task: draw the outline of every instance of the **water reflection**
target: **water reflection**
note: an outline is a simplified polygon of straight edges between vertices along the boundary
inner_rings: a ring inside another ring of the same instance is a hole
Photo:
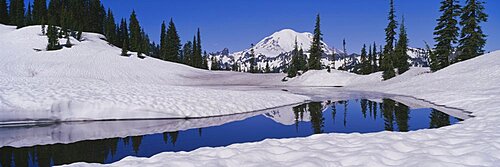
[[[406,132],[412,130],[431,128],[437,128],[453,124],[460,120],[434,109],[413,109],[403,104],[390,99],[371,100],[365,99],[360,100],[313,102],[292,107],[278,109],[264,114],[235,115],[231,117],[215,118],[195,120],[169,120],[117,122],[100,122],[69,125],[58,125],[39,127],[28,127],[0,128],[0,133],[8,135],[0,135],[0,144],[8,145],[20,140],[33,141],[33,145],[46,143],[50,140],[55,143],[60,142],[67,142],[71,144],[40,145],[20,148],[6,147],[0,148],[0,163],[1,167],[20,166],[49,166],[67,164],[76,162],[111,163],[131,155],[135,156],[148,157],[164,151],[190,151],[202,147],[226,146],[230,144],[259,141],[268,138],[279,138],[302,137],[322,133],[346,133],[357,132],[362,133],[382,131],[395,131]],[[79,141],[83,139],[94,139],[98,140]],[[47,134],[50,138],[44,138]]]

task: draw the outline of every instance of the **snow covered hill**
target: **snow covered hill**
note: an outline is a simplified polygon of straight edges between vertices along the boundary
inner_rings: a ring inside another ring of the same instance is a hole
[[[245,50],[232,53],[229,53],[229,49],[226,48],[219,52],[211,53],[210,56],[216,58],[219,62],[221,69],[232,69],[234,64],[237,63],[237,66],[243,71],[247,71],[250,65],[249,61],[251,49],[253,49],[256,56],[257,68],[264,69],[268,63],[273,72],[283,72],[291,60],[292,54],[295,44],[296,39],[298,47],[303,49],[306,55],[309,55],[308,51],[310,48],[313,38],[313,34],[306,32],[297,32],[291,29],[283,29],[263,39],[252,48],[245,49]],[[323,66],[329,66],[336,69],[344,65],[347,66],[350,71],[352,71],[356,64],[360,64],[360,58],[359,54],[346,54],[339,50],[334,48],[330,48],[326,43],[322,41],[322,49],[324,53],[321,60]],[[408,53],[411,65],[417,67],[423,67],[428,66],[428,58],[427,53],[424,49],[414,48],[409,48]]]
[[[194,68],[180,64],[163,61],[149,57],[142,59],[138,58],[136,53],[130,52],[130,57],[120,56],[120,49],[109,44],[104,39],[103,35],[91,33],[84,33],[82,42],[72,38],[73,47],[54,51],[44,51],[47,44],[47,37],[41,34],[41,26],[31,26],[18,29],[11,26],[0,25],[0,111],[1,115],[0,122],[27,121],[45,120],[54,121],[113,119],[159,118],[177,118],[221,115],[245,112],[301,102],[309,98],[275,91],[237,91],[219,90],[188,86],[185,85],[256,84],[274,81],[278,84],[282,75],[273,75],[265,77],[243,73],[229,72],[213,72]]]

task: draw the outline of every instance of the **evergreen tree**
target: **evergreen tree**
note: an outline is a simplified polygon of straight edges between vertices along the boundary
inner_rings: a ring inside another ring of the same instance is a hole
[[[133,51],[140,51],[141,41],[141,28],[137,19],[137,17],[135,12],[134,10],[130,16],[129,29],[130,33],[129,36],[130,36],[129,40],[130,50]]]
[[[49,24],[48,27],[47,33],[48,41],[47,50],[57,50],[61,48],[60,43],[59,45],[58,32],[57,27],[54,26]]]
[[[11,21],[9,21],[9,17],[8,8],[6,0],[0,0],[0,24],[7,24]]]
[[[269,63],[270,62],[266,61],[265,73],[270,73],[271,71],[269,64]]]
[[[183,62],[187,65],[192,66],[193,66],[193,43],[190,41],[189,41],[185,43],[183,47],[183,52],[182,50],[183,56],[182,56],[184,60]]]
[[[429,53],[429,59],[430,67],[431,71],[435,71],[439,70],[439,67],[436,53],[435,53],[427,43],[426,41],[425,43],[427,52]]]
[[[178,62],[179,51],[181,46],[180,42],[180,38],[177,32],[173,19],[171,19],[169,23],[169,24],[166,35],[166,47],[165,51],[166,55],[166,59],[167,61]]]
[[[128,56],[127,52],[129,47],[129,37],[128,28],[126,20],[122,18],[120,26],[120,32],[119,30],[120,35],[120,39],[122,51],[122,56]]]
[[[214,55],[211,59],[211,68],[209,69],[214,70],[219,70],[219,65],[216,57]]]
[[[167,34],[166,29],[166,25],[164,20],[161,26],[160,39],[160,48],[159,55],[160,59],[165,60],[167,59],[166,54],[167,43],[166,32]]]
[[[250,61],[249,59],[250,66],[248,72],[253,73],[257,72],[256,71],[256,60],[254,50],[254,44],[251,44],[250,57]]]
[[[299,63],[299,52],[298,47],[297,38],[295,38],[295,42],[294,49],[292,52],[292,57],[288,67],[288,77],[295,77],[297,74]]]
[[[368,57],[367,59],[367,54],[366,45],[363,45],[363,47],[361,51],[361,67],[359,73],[365,75],[370,73],[369,70],[370,67]]]
[[[391,78],[395,76],[393,61],[394,59],[394,47],[395,39],[397,24],[395,17],[394,0],[390,0],[390,9],[388,18],[389,22],[389,23],[385,30],[386,34],[385,41],[386,41],[386,45],[384,47],[383,56],[381,59],[383,64],[381,64],[383,71],[384,69],[383,76],[384,80],[390,79]]]
[[[47,23],[51,25],[60,25],[60,20],[62,9],[62,5],[63,1],[61,0],[50,0],[49,5],[47,12]]]
[[[369,72],[369,73],[373,73],[374,71],[373,66],[372,64],[374,56],[372,50],[372,45],[370,45],[368,51],[369,51],[368,56],[368,62],[369,68],[368,66]]]
[[[25,26],[25,13],[24,0],[11,0],[10,2],[10,6],[9,15],[11,24],[12,24],[17,26],[17,28],[21,28]]]
[[[342,70],[348,71],[346,70],[348,70],[347,67],[347,58],[346,60],[348,53],[347,55],[346,44],[345,37],[343,40],[343,53],[344,51],[343,55],[344,53],[343,60],[343,65]]]
[[[203,66],[202,52],[201,43],[201,37],[199,27],[196,36],[194,37],[193,48],[194,46],[193,53],[193,67],[200,68],[204,67]]]
[[[116,37],[117,38],[116,25],[114,16],[111,10],[112,9],[108,9],[108,13],[106,19],[104,27],[104,33],[107,38],[108,42],[114,45],[118,46]]]
[[[309,67],[309,69],[316,70],[320,70],[321,68],[321,64],[320,60],[323,52],[321,48],[322,46],[321,39],[322,41],[322,34],[320,28],[320,15],[318,14],[316,18],[316,23],[314,31],[313,40],[310,50],[310,55],[308,63]]]
[[[485,2],[478,0],[466,0],[466,4],[463,9],[462,12],[460,24],[463,27],[461,32],[458,49],[459,51],[458,61],[462,61],[470,59],[480,55],[484,53],[483,49],[486,43],[486,36],[483,32],[480,23],[487,21],[488,15],[484,12],[485,8],[484,6]]]
[[[407,54],[408,48],[408,39],[404,22],[404,15],[401,22],[399,35],[399,39],[396,45],[395,52],[395,58],[394,62],[395,66],[398,70],[398,74],[401,74],[409,70],[409,68],[410,64],[408,63],[409,55]]]
[[[33,9],[33,24],[43,24],[44,21],[47,21],[47,4],[46,0],[34,0]]]
[[[307,71],[308,67],[307,61],[306,59],[306,55],[305,55],[303,50],[301,47],[298,52],[298,57],[297,70],[303,71],[303,72]]]
[[[193,52],[191,64],[192,67],[196,67],[197,65],[198,60],[199,62],[197,55],[197,51],[198,53],[197,49],[198,49],[196,45],[197,44],[197,40],[196,36],[193,36]],[[212,62],[212,59],[209,60]]]
[[[436,41],[435,50],[436,58],[437,62],[437,70],[447,67],[450,63],[450,57],[454,52],[454,44],[457,43],[459,33],[459,29],[457,26],[458,22],[456,18],[460,15],[460,5],[458,4],[458,0],[442,0],[440,10],[442,14],[439,19],[437,19],[438,23],[435,29],[434,36],[434,40]]]
[[[129,56],[128,53],[128,40],[123,40],[122,48],[121,52],[121,56]]]

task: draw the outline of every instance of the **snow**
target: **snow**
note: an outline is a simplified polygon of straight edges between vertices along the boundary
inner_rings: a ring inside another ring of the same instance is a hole
[[[127,57],[120,56],[120,49],[107,43],[100,34],[88,33],[83,34],[83,42],[72,38],[73,47],[55,51],[43,51],[47,42],[47,38],[41,35],[40,26],[31,26],[16,30],[8,26],[0,26],[0,83],[0,111],[2,111],[1,124],[36,121],[70,121],[93,120],[127,119],[170,118],[191,118],[233,114],[265,109],[302,102],[309,99],[308,97],[281,92],[280,90],[254,90],[236,91],[220,90],[185,85],[211,85],[231,83],[238,79],[240,83],[249,82],[264,82],[259,75],[229,72],[212,72],[193,68],[183,65],[158,60],[153,58],[139,59],[135,53],[130,52],[131,56]],[[270,77],[274,79],[280,76]]]
[[[436,73],[427,73],[425,68],[414,68],[408,73],[387,81],[353,85],[346,85],[344,89],[364,91],[373,91],[411,96],[444,106],[459,108],[472,113],[475,117],[466,120],[458,124],[437,129],[430,129],[407,132],[383,132],[364,134],[321,134],[303,138],[279,139],[270,139],[253,143],[234,144],[227,147],[208,148],[202,148],[189,152],[167,152],[158,154],[150,158],[144,158],[128,157],[118,162],[103,166],[136,166],[140,165],[153,166],[306,166],[495,166],[500,164],[500,111],[500,72],[500,50],[465,62],[457,63]],[[76,163],[69,166],[101,166],[98,164]],[[341,88],[321,88],[324,95],[332,93],[324,90],[337,90]],[[304,81],[301,85],[315,84]],[[327,75],[317,71],[315,75]],[[339,73],[330,75],[343,75]],[[334,78],[340,80],[345,78]],[[344,75],[350,78],[353,76]]]
[[[423,102],[462,109],[476,116],[457,124],[437,129],[430,129],[407,132],[383,132],[364,134],[323,134],[302,138],[280,139],[268,139],[260,142],[236,144],[225,147],[202,148],[189,152],[164,152],[149,158],[128,157],[118,162],[104,166],[286,166],[495,166],[500,164],[500,71],[500,50],[467,61],[454,64],[447,68],[431,74],[426,68],[413,68],[408,72],[387,81],[380,81],[380,73],[362,76],[334,70],[330,73],[323,71],[311,71],[286,83],[279,82],[283,74],[262,75],[227,72],[212,72],[192,68],[182,65],[160,61],[153,58],[139,59],[134,52],[131,57],[121,57],[119,48],[108,45],[99,34],[84,33],[84,41],[72,41],[75,46],[57,51],[34,51],[45,47],[46,37],[40,35],[40,26],[32,26],[17,30],[12,27],[0,25],[0,101],[1,121],[22,122],[29,123],[37,120],[46,121],[60,121],[118,119],[200,117],[240,113],[296,103],[315,98],[337,98],[350,91],[369,92],[397,95],[407,98],[423,98]],[[154,133],[165,130],[215,125],[241,119],[246,115],[237,115],[205,122],[193,122],[172,123],[159,121],[148,124],[130,124],[130,129],[118,129],[110,134],[112,127],[104,122],[92,124],[67,123],[39,129],[35,127],[26,131],[13,129],[0,137],[3,145],[24,146],[35,144],[68,143],[82,140]],[[76,163],[68,166],[102,166],[99,164]],[[287,124],[287,115],[274,120]],[[95,133],[89,132],[88,128],[104,130]],[[49,134],[57,134],[61,132],[60,138]],[[336,89],[330,86],[344,86]],[[422,104],[412,103],[417,106]]]

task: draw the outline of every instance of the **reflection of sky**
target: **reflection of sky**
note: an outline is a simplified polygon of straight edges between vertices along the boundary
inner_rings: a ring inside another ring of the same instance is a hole
[[[192,129],[178,132],[175,146],[172,142],[172,134],[167,133],[168,139],[166,144],[162,133],[143,136],[140,145],[137,155],[133,148],[133,142],[130,140],[126,146],[123,138],[117,141],[117,148],[116,155],[112,156],[108,153],[105,163],[111,163],[130,155],[144,157],[149,157],[162,152],[171,151],[190,151],[202,147],[212,147],[225,146],[236,143],[240,143],[260,141],[269,138],[280,138],[303,137],[313,134],[313,123],[309,121],[299,121],[297,124],[287,125],[282,124],[263,115],[259,115],[240,121],[231,122],[220,126],[211,127],[200,129]],[[335,120],[333,120],[333,111],[331,106],[315,114],[323,117],[323,125],[322,130],[326,133],[336,132],[339,133],[348,133],[357,132],[362,133],[384,131],[384,118],[379,104],[377,102],[377,116],[374,117],[373,109],[370,113],[370,107],[367,107],[365,119],[362,111],[360,101],[349,100],[347,111],[344,118],[344,104],[336,103],[336,111]],[[410,130],[423,129],[429,127],[431,109],[411,109],[408,116],[410,118],[407,122]],[[58,148],[79,152],[78,148],[72,147],[73,144],[69,144],[63,147]],[[283,111],[278,114],[280,115],[292,114],[295,119],[294,111]],[[309,108],[304,111],[304,117],[310,117]],[[395,115],[393,120],[394,129],[398,130]],[[454,124],[458,121],[450,116],[450,123]],[[89,147],[93,147],[98,148],[102,146],[89,143]],[[93,152],[82,152],[82,158],[87,154],[91,155]],[[33,165],[33,163],[30,159],[28,164]],[[86,160],[84,158],[74,161]],[[108,141],[104,138],[103,143]],[[94,153],[94,156],[100,154]],[[51,147],[49,146],[40,146],[43,147]],[[344,125],[344,119],[346,124]]]

